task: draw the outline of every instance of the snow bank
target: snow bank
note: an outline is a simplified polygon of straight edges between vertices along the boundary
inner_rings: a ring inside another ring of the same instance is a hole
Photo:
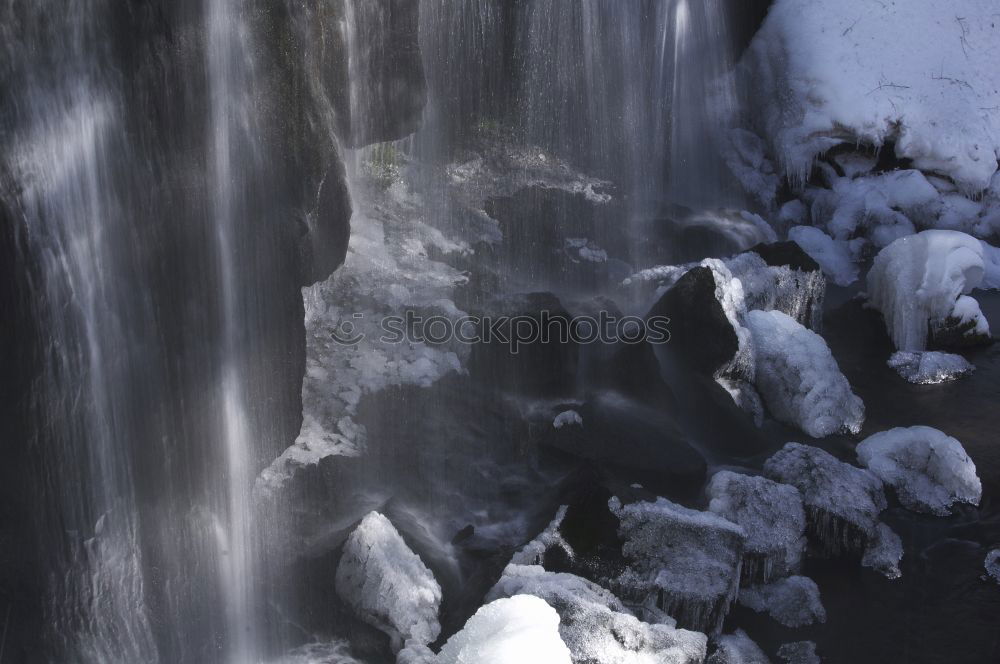
[[[528,595],[518,595],[513,597],[496,600],[482,607],[468,620],[463,628],[449,639],[440,652],[436,664],[571,664],[570,652],[559,636],[559,617],[555,610],[540,598]]]
[[[788,664],[821,664],[822,660],[816,653],[816,644],[811,641],[800,641],[783,644],[779,647],[777,655],[781,658]]]
[[[867,278],[867,285],[870,305],[882,313],[889,334],[898,350],[923,351],[928,345],[928,328],[933,339],[941,343],[972,343],[989,338],[989,326],[976,301],[965,295],[981,284],[985,271],[982,243],[969,235],[955,231],[932,230],[898,239],[885,248],[877,255]]]
[[[881,146],[894,140],[897,156],[912,159],[917,168],[950,177],[968,192],[980,192],[991,182],[1000,152],[1000,114],[993,110],[1000,105],[1000,43],[995,32],[997,5],[991,0],[955,0],[946,4],[932,0],[914,0],[904,3],[873,3],[863,0],[818,3],[813,0],[776,0],[741,64],[753,93],[749,98],[758,122],[784,175],[804,182],[817,155],[841,143]]]
[[[741,555],[746,537],[742,528],[717,514],[688,509],[663,498],[650,502],[638,502],[623,506],[613,497],[608,506],[620,520],[619,534],[624,541],[623,552],[629,566],[614,583],[614,588],[626,601],[654,605],[675,618],[683,626],[709,633],[718,632],[738,589]]]
[[[895,488],[901,503],[911,510],[939,515],[948,515],[954,502],[963,502],[978,506],[982,493],[982,486],[974,464],[959,441],[936,429],[924,426],[896,428],[875,434],[862,441],[857,447],[858,460],[887,484]]]
[[[810,535],[820,542],[828,554],[851,552],[861,553],[871,538],[875,537],[879,514],[887,507],[881,480],[869,471],[840,461],[822,449],[793,442],[787,444],[765,462],[763,469],[767,477],[796,487],[802,496]]]
[[[553,427],[557,429],[570,425],[583,426],[583,419],[577,411],[573,410],[568,410],[560,413],[553,419]]]
[[[997,583],[1000,583],[1000,549],[992,549],[987,555],[984,561],[984,565],[988,575],[994,579]]]
[[[716,650],[707,661],[708,664],[770,664],[770,660],[755,642],[742,630],[737,629],[733,634],[720,636],[716,641]]]
[[[696,664],[704,661],[707,641],[706,635],[663,624],[647,624],[630,614],[621,601],[604,588],[575,575],[548,572],[541,567],[510,564],[504,571],[503,575],[487,596],[487,601],[519,595],[533,595],[546,601],[560,615],[559,634],[569,649],[574,662],[595,662],[621,664]]]
[[[788,230],[788,238],[795,242],[820,265],[825,275],[834,283],[840,286],[847,286],[858,280],[859,270],[856,261],[858,241],[835,240],[818,228],[807,226],[795,226]]]
[[[885,523],[878,523],[874,537],[869,542],[865,549],[861,562],[862,566],[873,569],[890,579],[895,579],[901,577],[901,571],[899,567],[899,563],[904,554],[901,538]]]
[[[370,512],[347,539],[335,577],[335,588],[338,595],[363,620],[389,635],[393,652],[399,651],[405,644],[425,645],[435,640],[440,632],[438,614],[442,596],[441,589],[431,572],[415,553],[411,551],[390,521],[378,512]]]
[[[898,351],[889,358],[887,364],[908,382],[916,384],[936,384],[952,381],[962,377],[974,371],[975,367],[962,356],[936,351]]]
[[[792,576],[769,584],[750,587],[741,590],[739,596],[739,604],[759,613],[765,612],[784,626],[793,628],[826,622],[826,613],[821,601],[818,587],[809,577],[799,576]]]
[[[787,484],[780,484],[763,477],[737,474],[729,471],[720,471],[712,477],[706,489],[710,501],[709,510],[741,526],[747,535],[743,555],[742,568],[743,578],[752,581],[766,582],[796,572],[799,568],[805,544],[805,513],[801,497],[797,489]]]
[[[751,332],[756,365],[755,383],[769,409],[776,419],[798,427],[808,434],[817,438],[840,432],[858,433],[864,420],[864,406],[860,398],[854,394],[822,337],[804,327],[788,316],[778,311],[750,311],[746,317],[746,323]]]

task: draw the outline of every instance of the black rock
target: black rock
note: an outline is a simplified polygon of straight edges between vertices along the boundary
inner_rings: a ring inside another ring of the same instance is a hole
[[[786,241],[771,243],[763,243],[756,245],[749,250],[760,255],[768,265],[775,267],[785,266],[805,272],[813,272],[821,270],[817,262],[811,257],[794,241]]]

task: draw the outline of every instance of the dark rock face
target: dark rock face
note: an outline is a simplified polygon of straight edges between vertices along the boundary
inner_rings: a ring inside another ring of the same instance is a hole
[[[760,255],[768,265],[774,267],[786,266],[804,272],[815,272],[820,270],[819,266],[795,241],[784,241],[786,242],[764,243],[759,244],[748,250]]]
[[[572,318],[557,297],[550,293],[531,293],[504,297],[492,302],[484,312],[484,317],[503,323],[494,329],[498,334],[473,346],[468,365],[469,373],[473,378],[519,394],[538,396],[569,396],[575,391],[579,346],[569,338]],[[515,339],[526,340],[516,344]]]
[[[692,269],[682,276],[674,286],[664,294],[649,312],[649,316],[664,316],[670,319],[670,349],[696,370],[707,375],[714,375],[732,360],[738,349],[738,337],[715,295],[716,284],[712,269],[700,266]]]

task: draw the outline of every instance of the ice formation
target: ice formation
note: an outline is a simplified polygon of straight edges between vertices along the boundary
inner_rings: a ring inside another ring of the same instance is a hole
[[[710,633],[718,633],[738,589],[742,551],[746,537],[742,528],[717,514],[689,509],[662,498],[652,502],[639,502],[623,505],[614,497],[608,505],[620,520],[619,534],[624,540],[623,553],[629,566],[612,585],[626,601],[655,606],[675,618],[684,627]]]
[[[410,550],[390,521],[378,512],[370,512],[347,539],[335,576],[335,588],[338,595],[360,618],[389,635],[393,651],[398,651],[405,645],[425,645],[435,640],[440,632],[438,614],[442,596],[441,589],[431,572],[414,552]]]
[[[901,571],[899,567],[899,563],[904,554],[901,538],[885,523],[878,523],[874,536],[870,539],[865,549],[861,562],[862,566],[873,569],[890,579],[895,579],[901,577]]]
[[[812,330],[820,330],[822,325],[822,314],[826,283],[822,271],[806,271],[786,265],[768,265],[758,253],[749,251],[730,258],[725,263],[732,277],[740,281],[746,310],[780,311]]]
[[[956,0],[947,4],[928,0],[873,5],[866,0],[817,3],[812,0],[780,0],[775,2],[742,62],[752,86],[753,111],[783,174],[804,182],[817,155],[841,143],[880,146],[894,140],[897,156],[914,160],[915,167],[947,176],[971,193],[985,189],[997,168],[1000,151],[1000,114],[986,110],[1000,106],[1000,74],[994,64],[1000,59],[1000,46],[993,29],[996,7],[990,0]],[[926,48],[932,36],[935,48]]]
[[[793,628],[826,622],[826,613],[821,601],[818,587],[810,578],[802,576],[791,576],[769,584],[749,587],[742,589],[739,594],[739,604],[759,613],[765,612],[784,626]]]
[[[502,577],[486,597],[487,601],[518,595],[533,595],[544,600],[557,611],[560,617],[559,633],[569,649],[574,662],[612,664],[692,664],[704,662],[707,640],[705,634],[676,628],[668,624],[648,624],[633,616],[618,598],[602,587],[575,575],[548,572],[541,567],[510,564],[505,570]]]
[[[560,413],[553,419],[553,427],[557,429],[570,425],[583,426],[583,419],[577,411],[573,410],[568,410]]]
[[[818,438],[840,432],[858,433],[864,420],[864,406],[860,398],[855,395],[822,337],[801,325],[784,313],[777,311],[750,311],[746,317],[746,323],[751,332],[756,365],[755,383],[767,406],[776,419],[798,427],[811,436]]]
[[[898,350],[919,351],[928,347],[928,329],[932,338],[940,343],[972,343],[989,338],[989,326],[976,301],[966,294],[981,284],[985,270],[982,243],[969,235],[955,231],[930,230],[894,241],[877,255],[867,278],[870,305],[882,313],[888,332]]]
[[[975,366],[959,355],[951,354],[938,351],[898,351],[889,358],[887,364],[908,382],[916,384],[936,384],[952,381],[967,375],[975,370]]]
[[[771,664],[769,659],[756,643],[742,630],[738,629],[732,634],[720,636],[715,641],[716,649],[708,659],[706,664]]]
[[[511,560],[511,564],[530,566],[543,564],[545,553],[551,548],[561,548],[571,559],[574,555],[571,547],[563,538],[559,531],[568,509],[568,505],[561,505],[554,518],[540,534],[515,553]]]
[[[805,546],[805,514],[801,497],[796,487],[778,483],[763,477],[737,474],[729,471],[720,471],[711,478],[706,490],[710,502],[709,510],[741,526],[747,535],[742,559],[742,576],[751,582],[766,582],[798,571]]]
[[[828,554],[852,552],[860,554],[876,533],[879,514],[887,507],[881,480],[869,471],[840,461],[822,449],[793,442],[787,444],[765,462],[763,469],[767,477],[796,487],[802,496],[806,511],[808,530],[811,536],[821,543]]]
[[[835,240],[818,228],[809,226],[795,226],[788,230],[788,238],[795,242],[812,258],[818,263],[827,277],[835,284],[841,286],[848,286],[858,280],[859,270],[857,260],[857,241]]]
[[[884,482],[894,488],[902,504],[911,510],[939,515],[948,515],[954,502],[963,502],[978,506],[982,493],[982,487],[974,464],[959,441],[934,428],[922,426],[896,428],[875,434],[865,439],[857,447],[858,460]]]
[[[800,641],[782,644],[778,650],[778,656],[784,660],[786,664],[821,664],[821,659],[816,652],[816,644],[811,641]]]
[[[984,566],[988,575],[996,582],[1000,584],[1000,549],[994,549],[987,553],[984,562]]]
[[[463,628],[446,642],[434,664],[571,664],[571,654],[559,634],[560,617],[543,599],[529,595],[518,595],[509,598],[498,599],[483,606],[468,620]]]

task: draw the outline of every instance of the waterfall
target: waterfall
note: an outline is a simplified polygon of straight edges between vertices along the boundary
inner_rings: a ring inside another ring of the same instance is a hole
[[[157,343],[149,335],[151,317],[135,255],[129,251],[131,228],[126,209],[133,155],[123,139],[121,86],[100,31],[110,12],[101,0],[83,0],[71,3],[32,2],[16,12],[10,3],[0,13],[11,33],[4,33],[4,82],[19,93],[7,101],[0,129],[7,140],[3,168],[19,185],[16,194],[7,188],[2,202],[23,218],[24,250],[37,263],[35,305],[45,363],[36,383],[35,408],[46,502],[43,540],[51,545],[44,550],[50,572],[45,610],[58,654],[86,661],[157,662],[147,602],[133,472],[133,440],[142,426],[136,412],[156,388],[160,370],[147,354]]]
[[[219,550],[219,563],[229,642],[228,661],[237,664],[256,661],[254,642],[256,635],[253,594],[258,582],[255,566],[252,488],[255,475],[242,367],[248,358],[244,336],[253,323],[243,303],[249,285],[240,279],[239,263],[246,258],[239,240],[242,219],[251,213],[246,193],[261,162],[254,136],[252,96],[253,67],[247,26],[244,22],[241,0],[210,0],[207,11],[207,61],[210,103],[209,133],[207,144],[210,156],[211,212],[215,225],[221,288],[221,337],[219,351],[221,366],[221,434],[224,445],[226,503],[217,507],[224,515],[224,543]]]

